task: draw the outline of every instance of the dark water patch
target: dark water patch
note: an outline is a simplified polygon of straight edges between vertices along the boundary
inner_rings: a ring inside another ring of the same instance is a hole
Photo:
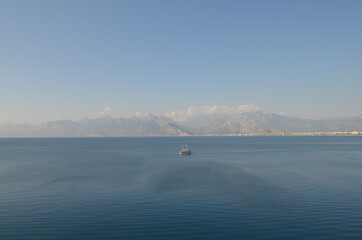
[[[269,203],[280,200],[279,196],[286,193],[281,188],[256,175],[244,170],[237,166],[223,164],[212,162],[206,162],[202,163],[194,162],[185,164],[177,164],[165,170],[160,171],[154,176],[147,180],[150,184],[150,187],[154,187],[157,192],[170,195],[175,194],[179,196],[184,196],[198,198],[217,198],[247,204],[256,204],[262,199],[258,199],[258,194],[265,202],[265,198],[258,193],[262,192],[268,196],[267,200]]]

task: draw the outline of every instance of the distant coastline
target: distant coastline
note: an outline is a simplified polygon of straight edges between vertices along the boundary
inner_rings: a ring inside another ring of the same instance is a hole
[[[83,119],[79,121],[65,120],[61,120],[51,121],[36,125],[22,124],[0,124],[0,137],[112,137],[177,136],[351,136],[362,135],[362,115],[355,117],[344,119],[311,120],[285,116],[279,114],[265,113],[258,111],[229,115],[212,115],[191,117],[187,120],[179,121],[162,116],[157,116],[150,114],[142,116],[135,116],[127,118],[114,118],[109,116],[93,119]]]
[[[70,136],[66,137],[62,136],[36,136],[38,137],[22,136],[24,137],[19,136],[13,137],[15,136],[0,136],[0,139],[18,139],[16,138],[23,139],[39,139],[46,138],[53,139],[69,138],[73,139],[80,138],[78,139],[87,138],[141,138],[164,137],[241,137],[264,136],[319,136],[362,136],[362,132],[308,132],[304,133],[256,133],[234,134],[219,134],[197,135],[177,135],[179,136],[171,135],[149,135],[127,136]]]
[[[235,134],[219,134],[201,135],[204,136],[362,136],[362,132],[354,131],[352,132],[313,132],[293,133],[286,133],[280,132],[282,133],[253,133]]]

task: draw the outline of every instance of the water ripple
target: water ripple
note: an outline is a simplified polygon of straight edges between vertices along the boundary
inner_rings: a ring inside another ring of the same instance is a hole
[[[177,156],[177,150],[170,152],[166,151],[185,139],[173,138],[154,138],[123,139],[88,139],[0,140],[0,155],[0,239],[219,239],[223,238],[236,239],[360,239],[362,235],[362,194],[359,187],[362,177],[358,173],[362,168],[362,152],[357,150],[361,138],[288,138],[295,142],[289,144],[281,138],[190,138],[190,143],[200,149],[200,153],[185,157]],[[220,152],[215,154],[206,148],[217,145]],[[343,144],[344,139],[348,142],[355,141],[355,144]]]

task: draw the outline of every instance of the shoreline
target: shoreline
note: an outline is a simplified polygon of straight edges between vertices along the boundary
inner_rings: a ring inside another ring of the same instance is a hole
[[[170,136],[165,135],[139,136],[37,136],[15,136],[17,137],[6,136],[0,137],[0,139],[50,139],[54,138],[61,139],[73,138],[71,139],[82,138],[92,138],[96,139],[99,138],[141,138],[164,137],[228,137],[228,136],[232,137],[243,136],[241,137],[248,136],[362,136],[362,132],[356,131],[351,132],[319,132],[287,133],[283,132],[277,133],[251,133],[229,134],[216,134],[194,135],[190,135],[186,136],[184,135],[176,136],[168,135]]]

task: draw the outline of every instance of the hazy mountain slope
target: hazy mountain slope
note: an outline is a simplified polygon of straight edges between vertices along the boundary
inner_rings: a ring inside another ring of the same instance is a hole
[[[344,119],[310,120],[270,113],[264,113],[260,111],[255,111],[236,114],[226,114],[204,115],[193,116],[181,122],[175,122],[174,120],[164,117],[158,117],[150,114],[142,117],[119,118],[105,117],[94,119],[85,119],[78,121],[63,120],[48,122],[34,126],[25,124],[21,125],[14,124],[8,125],[0,125],[0,137],[78,137],[101,136],[108,137],[131,136],[186,136],[195,134],[200,135],[225,134],[264,133],[271,133],[326,132],[362,131],[362,116],[352,118]]]
[[[1,124],[0,127],[0,137],[31,137],[33,133],[34,130],[32,125],[26,124]]]
[[[0,137],[76,137],[99,136],[109,137],[126,136],[176,136],[193,135],[190,131],[179,126],[172,120],[164,117],[157,117],[152,115],[148,115],[143,117],[119,118],[106,117],[95,119],[84,119],[78,122],[74,121],[66,120],[53,121],[34,126],[28,125],[8,125],[0,127]]]
[[[346,119],[311,120],[269,113],[268,114],[258,111],[254,112],[248,112],[230,115],[210,116],[200,116],[192,117],[183,122],[179,122],[180,125],[193,130],[197,134],[232,134],[255,133],[260,133],[283,132],[287,133],[296,132],[294,133],[303,132],[323,132],[346,131],[362,131],[362,117],[358,117]]]

